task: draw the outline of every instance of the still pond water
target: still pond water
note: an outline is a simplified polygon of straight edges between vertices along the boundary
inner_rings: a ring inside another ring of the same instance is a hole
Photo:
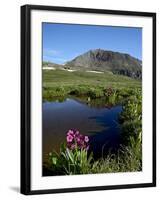
[[[122,109],[121,105],[114,106],[110,108],[103,106],[94,107],[75,99],[68,98],[61,102],[57,101],[51,102],[44,102],[43,105],[43,161],[45,161],[47,157],[46,156],[50,151],[54,150],[58,152],[59,150],[60,144],[66,140],[66,132],[70,129],[75,129],[79,130],[81,134],[88,135],[90,140],[90,148],[94,153],[94,157],[102,157],[102,151],[104,152],[110,149],[117,149],[120,143],[120,128],[118,122],[118,117]]]

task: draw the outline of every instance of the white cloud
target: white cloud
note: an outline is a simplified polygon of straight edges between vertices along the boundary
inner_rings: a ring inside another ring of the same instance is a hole
[[[65,62],[69,60],[66,59],[61,57],[49,56],[43,55],[43,60],[45,61],[49,61],[59,64],[65,63]]]
[[[43,49],[43,55],[46,56],[57,56],[61,54],[61,52],[57,50],[51,49]]]
[[[64,59],[59,57],[60,58],[52,58],[55,60],[61,62],[66,62],[67,60],[68,59]]]

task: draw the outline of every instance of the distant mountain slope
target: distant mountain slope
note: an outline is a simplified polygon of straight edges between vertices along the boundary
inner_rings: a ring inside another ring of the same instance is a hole
[[[52,68],[61,68],[62,66],[58,64],[50,62],[43,61],[42,66],[43,64],[43,68],[47,67]]]
[[[142,77],[142,65],[141,61],[127,54],[116,52],[99,49],[95,49],[97,50],[91,50],[81,55],[70,61],[65,64],[65,67],[72,69],[89,70],[106,71],[110,71],[116,74],[119,74],[129,76],[129,77],[141,79]]]

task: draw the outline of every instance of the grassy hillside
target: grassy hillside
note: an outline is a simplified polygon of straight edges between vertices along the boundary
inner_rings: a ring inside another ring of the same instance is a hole
[[[115,75],[110,72],[98,73],[88,72],[82,71],[78,71],[70,72],[63,70],[43,70],[43,85],[44,87],[48,87],[67,86],[74,86],[83,85],[97,87],[97,86],[100,87],[100,86],[117,88],[130,88],[141,87],[141,81],[124,76],[120,75]]]
[[[126,76],[119,75],[115,75],[110,72],[98,73],[89,72],[83,71],[78,71],[70,72],[65,70],[61,70],[55,69],[57,70],[43,70],[43,100],[52,101],[53,101],[54,97],[65,97],[69,95],[73,95],[75,97],[85,97],[85,99],[96,99],[98,98],[110,96],[111,95],[107,93],[111,93],[114,94],[113,98],[111,99],[112,103],[117,101],[117,97],[119,99],[129,97],[129,96],[134,94],[135,93],[135,89],[141,90],[141,81],[139,80],[130,78]]]

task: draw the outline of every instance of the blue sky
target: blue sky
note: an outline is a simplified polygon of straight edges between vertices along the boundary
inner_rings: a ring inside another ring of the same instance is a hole
[[[114,51],[118,52],[127,53],[134,57],[135,57],[141,60],[142,58],[142,28],[113,27],[109,26],[97,26],[83,25],[61,24],[47,23],[43,23],[43,61],[48,61],[61,64],[74,58],[79,55],[88,51],[88,50],[100,48],[101,49]]]

